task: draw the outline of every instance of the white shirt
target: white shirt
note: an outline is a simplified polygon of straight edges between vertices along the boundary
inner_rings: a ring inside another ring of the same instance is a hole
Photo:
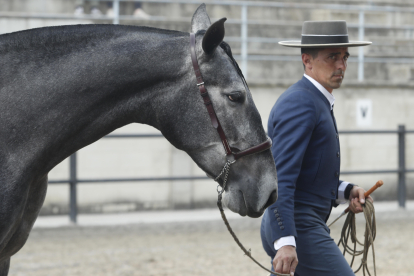
[[[305,74],[304,73],[304,77],[306,77],[321,93],[326,97],[329,102],[331,106],[331,110],[332,110],[334,105],[335,99],[336,98],[319,83],[311,77]]]
[[[330,104],[332,110],[334,105],[335,99],[336,98],[319,83],[311,77],[305,74],[303,75],[326,97]],[[296,244],[294,236],[286,236],[279,239],[274,242],[274,246],[275,250],[279,250],[282,247],[288,245],[296,247]],[[349,183],[350,182],[342,182],[338,188],[338,198],[336,201],[337,204],[343,204],[348,202],[348,199],[345,199],[344,193],[346,188]]]

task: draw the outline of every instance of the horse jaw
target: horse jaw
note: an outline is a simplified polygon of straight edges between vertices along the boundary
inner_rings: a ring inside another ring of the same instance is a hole
[[[223,202],[226,207],[232,211],[241,215],[256,218],[261,216],[267,207],[274,203],[277,199],[277,179],[275,167],[270,162],[266,164],[262,158],[257,159],[253,157],[251,161],[255,162],[257,164],[247,163],[247,162],[238,168],[231,169],[229,179],[226,190],[223,197]],[[252,171],[258,171],[257,167],[259,167],[264,166],[267,168],[258,173],[252,173]],[[256,167],[250,170],[245,166],[252,167]]]

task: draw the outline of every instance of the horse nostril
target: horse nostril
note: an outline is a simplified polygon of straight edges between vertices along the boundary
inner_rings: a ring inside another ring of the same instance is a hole
[[[274,203],[277,199],[277,195],[276,190],[274,190],[269,197],[269,198],[264,207],[264,209],[265,209]]]

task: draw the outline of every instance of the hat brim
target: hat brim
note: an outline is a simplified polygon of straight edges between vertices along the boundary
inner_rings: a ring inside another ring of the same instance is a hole
[[[372,42],[366,41],[350,41],[347,43],[340,43],[320,44],[301,44],[301,41],[280,41],[279,44],[283,46],[289,47],[304,48],[318,48],[339,47],[350,47],[367,46],[371,44],[372,44]]]

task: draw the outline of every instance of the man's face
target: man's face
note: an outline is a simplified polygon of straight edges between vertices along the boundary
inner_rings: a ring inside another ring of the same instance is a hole
[[[318,52],[318,56],[314,58],[312,56],[305,54],[308,57],[305,57],[306,63],[304,62],[306,69],[306,73],[317,81],[323,86],[331,93],[333,89],[339,88],[342,82],[347,66],[347,60],[349,56],[348,47],[342,47],[338,48],[326,48],[322,49]]]

